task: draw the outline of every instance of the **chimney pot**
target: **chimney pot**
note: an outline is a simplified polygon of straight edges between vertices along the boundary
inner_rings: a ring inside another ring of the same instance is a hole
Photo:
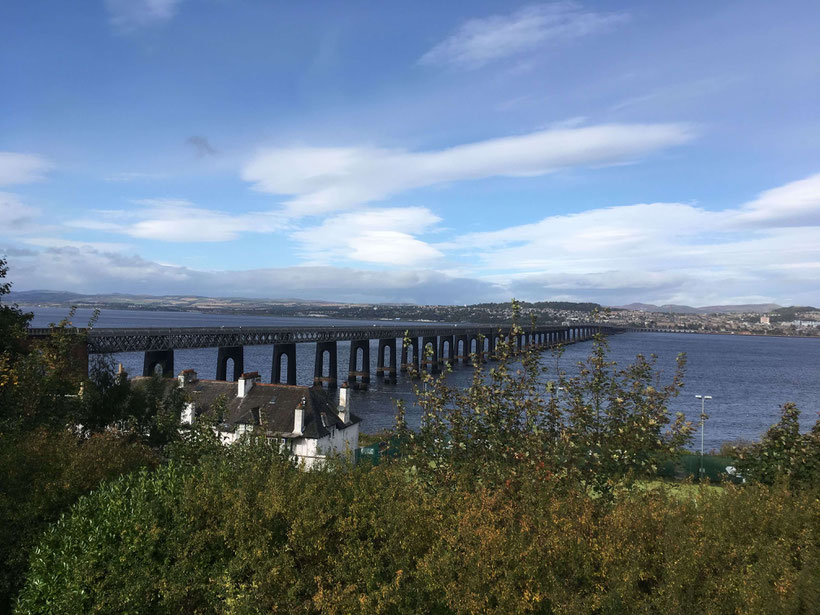
[[[337,411],[339,419],[347,425],[350,421],[350,391],[346,383],[343,383],[339,390],[339,403]]]
[[[180,389],[186,385],[197,381],[197,372],[193,369],[188,369],[181,371],[178,377],[179,385]]]
[[[294,412],[294,426],[293,430],[294,434],[301,435],[304,433],[304,427],[305,423],[304,419],[304,415],[306,403],[305,397],[303,396],[300,403],[296,408]]]
[[[237,397],[241,398],[245,397],[257,382],[261,381],[261,378],[258,372],[248,372],[240,375],[237,384]]]

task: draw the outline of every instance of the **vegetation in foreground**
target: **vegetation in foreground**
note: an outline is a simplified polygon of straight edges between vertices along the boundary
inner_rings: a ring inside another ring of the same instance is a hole
[[[0,575],[3,605],[20,613],[259,613],[263,612],[576,613],[810,613],[820,601],[818,470],[820,427],[802,435],[796,428],[796,408],[785,406],[783,418],[761,441],[736,454],[749,483],[715,490],[703,484],[667,487],[653,483],[657,469],[676,456],[691,434],[691,426],[667,413],[667,403],[682,385],[683,366],[664,384],[649,358],[620,369],[607,360],[605,340],[598,340],[590,357],[571,375],[554,368],[546,375],[533,354],[513,358],[510,347],[493,367],[478,365],[472,387],[463,391],[448,388],[444,380],[423,376],[419,399],[425,414],[420,431],[407,430],[400,411],[392,441],[399,454],[377,465],[333,463],[319,471],[301,472],[290,459],[254,439],[226,449],[204,427],[181,440],[176,429],[181,399],[162,397],[160,387],[135,390],[101,365],[82,384],[71,366],[71,336],[60,328],[47,344],[33,349],[23,340],[24,313],[0,304],[0,473],[5,477],[0,492]]]

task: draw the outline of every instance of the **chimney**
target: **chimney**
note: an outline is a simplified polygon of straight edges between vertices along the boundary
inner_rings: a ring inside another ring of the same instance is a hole
[[[261,382],[261,378],[258,372],[251,372],[249,373],[244,373],[239,377],[238,382],[237,397],[242,398],[246,396],[257,382]]]
[[[179,387],[182,388],[186,385],[197,381],[197,374],[195,370],[191,369],[187,369],[180,372],[178,376]]]
[[[117,372],[116,377],[117,382],[120,383],[127,381],[128,375],[123,366],[122,363],[119,363]]]
[[[193,424],[195,419],[195,407],[194,403],[190,402],[186,403],[182,411],[181,418],[181,423],[189,425]]]
[[[337,410],[339,419],[347,425],[350,421],[350,391],[346,383],[343,383],[339,390],[339,401],[338,410]]]
[[[297,407],[294,412],[294,426],[293,433],[298,435],[302,435],[304,431],[304,415],[306,403],[305,397],[303,396],[300,403]]]

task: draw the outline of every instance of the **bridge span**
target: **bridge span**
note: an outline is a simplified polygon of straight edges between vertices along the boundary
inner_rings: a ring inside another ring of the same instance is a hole
[[[438,373],[443,364],[469,363],[471,355],[481,360],[493,359],[499,342],[509,338],[508,325],[438,324],[403,326],[389,325],[236,327],[75,329],[84,339],[86,363],[88,355],[127,352],[144,352],[143,375],[148,376],[159,370],[167,377],[174,376],[174,349],[218,348],[216,380],[228,380],[228,363],[233,362],[231,378],[235,382],[244,371],[244,347],[252,345],[272,345],[272,383],[296,384],[296,343],[315,343],[314,384],[335,388],[337,384],[337,341],[350,341],[349,368],[347,382],[354,388],[366,388],[370,380],[370,341],[377,340],[376,377],[395,384],[398,371],[405,372],[412,368]],[[521,351],[528,347],[543,348],[589,340],[597,333],[610,334],[620,331],[616,328],[593,324],[576,324],[567,326],[540,326],[516,335],[512,341],[516,350]],[[48,328],[29,328],[29,337],[41,338],[52,334]]]

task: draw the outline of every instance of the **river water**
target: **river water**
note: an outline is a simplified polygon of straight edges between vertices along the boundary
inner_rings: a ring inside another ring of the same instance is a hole
[[[669,379],[674,371],[676,354],[685,352],[688,358],[684,390],[672,403],[671,410],[684,412],[690,420],[698,421],[701,401],[694,398],[696,394],[713,396],[706,403],[707,420],[704,440],[706,450],[719,448],[722,443],[739,439],[756,440],[778,419],[780,406],[787,401],[794,401],[803,412],[801,423],[805,430],[811,427],[820,409],[820,339],[659,333],[625,333],[608,338],[611,359],[623,368],[633,361],[637,354],[658,355],[657,365]],[[350,321],[321,318],[295,318],[126,310],[102,310],[96,327],[161,327],[388,324],[384,321]],[[363,432],[375,432],[392,426],[395,413],[395,399],[408,401],[408,423],[418,425],[419,411],[412,403],[415,398],[412,381],[400,373],[397,385],[387,385],[375,378],[376,342],[371,342],[371,384],[367,392],[352,391],[353,411],[363,419]],[[201,378],[215,378],[217,349],[175,350],[175,371],[193,367]],[[270,382],[272,348],[268,346],[247,346],[245,350],[245,371],[259,371],[265,381]],[[297,344],[297,384],[313,384],[314,344]],[[558,366],[572,375],[574,368],[592,349],[591,342],[567,346]],[[69,310],[63,308],[25,307],[35,314],[31,326],[40,327],[64,318]],[[143,353],[114,354],[114,362],[123,364],[130,375],[142,375]],[[471,368],[458,365],[448,377],[448,382],[457,386],[469,385],[472,374]],[[338,342],[339,383],[345,379],[348,367],[349,343]],[[86,326],[91,310],[78,310],[72,322],[77,326]],[[544,364],[554,369],[556,359],[547,350],[543,355]],[[692,447],[699,447],[699,435]]]

